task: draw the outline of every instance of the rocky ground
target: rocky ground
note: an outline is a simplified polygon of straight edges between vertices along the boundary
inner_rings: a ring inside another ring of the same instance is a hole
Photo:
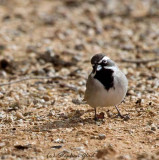
[[[159,159],[159,63],[159,9],[159,0],[153,0],[134,1],[126,0],[58,0],[0,0],[0,158],[9,160],[32,159],[42,160],[45,159],[95,159],[129,160],[133,159],[144,160],[155,160]],[[119,107],[123,114],[128,114],[130,119],[126,121],[119,118],[114,118],[117,113],[114,107],[98,109],[98,114],[104,112],[104,118],[96,122],[92,119],[94,114],[93,109],[82,101],[84,94],[87,77],[91,70],[90,59],[94,54],[103,52],[114,60],[126,75],[129,81],[129,89],[125,100]]]

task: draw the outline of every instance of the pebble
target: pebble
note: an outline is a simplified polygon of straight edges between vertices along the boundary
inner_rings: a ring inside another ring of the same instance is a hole
[[[58,155],[64,155],[72,153],[68,150],[64,149],[61,153],[60,151]]]
[[[5,142],[1,142],[0,144],[0,148],[4,147],[5,146]]]
[[[85,151],[83,146],[79,146],[81,147],[75,147],[74,149],[78,151]]]
[[[28,53],[35,52],[36,54],[37,50],[37,46],[29,45],[28,45],[26,49],[27,54]]]
[[[1,113],[0,111],[0,119],[3,119],[6,115],[4,114],[6,113],[2,111]]]
[[[45,101],[49,101],[50,99],[50,97],[45,95],[44,94],[43,98]]]
[[[38,103],[37,105],[36,103],[36,108],[42,108],[44,106],[42,104]]]
[[[157,129],[157,128],[153,123],[151,126],[151,130],[154,131],[158,130]]]
[[[1,91],[0,94],[0,99],[4,97],[4,95]]]
[[[0,49],[1,51],[6,49],[6,46],[2,44],[0,44]]]
[[[81,56],[76,55],[72,57],[72,61],[79,62],[81,60]]]
[[[60,75],[65,76],[69,75],[70,74],[70,70],[66,68],[62,68],[59,73]]]
[[[100,140],[102,140],[106,138],[106,135],[104,134],[100,134],[98,135]]]
[[[47,90],[42,86],[40,86],[39,85],[38,90],[43,91]]]
[[[77,139],[74,141],[79,142],[83,139],[81,138],[75,138]]]
[[[20,119],[24,119],[24,117],[22,113],[17,111],[16,114],[17,118]]]
[[[85,141],[84,144],[86,146],[88,146],[89,142],[87,141]]]
[[[135,92],[133,90],[129,90],[128,93],[131,95],[135,95]]]
[[[24,121],[23,123],[23,119],[20,119],[15,122],[17,124],[22,124],[23,126]]]
[[[90,139],[98,139],[98,136],[91,136]]]
[[[40,160],[44,160],[45,159],[44,156],[39,156],[39,158]]]
[[[134,70],[132,68],[128,68],[127,70],[129,74],[130,73],[132,76],[134,74]]]
[[[130,160],[131,160],[131,159],[130,155],[121,155],[123,156],[119,156],[117,159]]]
[[[43,99],[39,99],[39,102],[43,104],[45,103],[45,100]]]
[[[41,148],[36,148],[36,152],[42,152],[44,150]]]
[[[13,122],[14,119],[12,115],[11,116],[7,116],[7,120],[6,118],[7,122]]]
[[[56,143],[62,143],[66,142],[62,139],[57,138],[57,139],[53,141]]]
[[[70,132],[74,129],[70,128],[66,128],[67,133],[68,132]]]
[[[63,146],[59,145],[57,146],[52,146],[51,148],[55,149],[59,149]]]

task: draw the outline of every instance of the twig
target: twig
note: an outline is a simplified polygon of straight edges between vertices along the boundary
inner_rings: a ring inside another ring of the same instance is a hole
[[[120,60],[123,62],[132,63],[140,64],[141,63],[145,64],[151,62],[159,61],[159,58],[153,58],[155,59],[151,59],[143,60],[142,59],[136,60],[124,59]]]
[[[59,76],[53,76],[49,77],[50,76],[46,77],[27,77],[13,81],[9,82],[3,83],[0,84],[0,87],[3,86],[9,85],[17,83],[24,81],[30,80],[43,79],[65,79],[63,77]]]

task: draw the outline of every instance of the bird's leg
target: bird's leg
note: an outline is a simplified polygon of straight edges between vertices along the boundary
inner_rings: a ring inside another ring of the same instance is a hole
[[[94,109],[95,113],[94,120],[97,121],[97,118],[96,109],[95,107],[95,111]]]
[[[120,118],[124,118],[124,117],[120,112],[117,106],[115,106],[116,109],[118,113],[118,115]]]

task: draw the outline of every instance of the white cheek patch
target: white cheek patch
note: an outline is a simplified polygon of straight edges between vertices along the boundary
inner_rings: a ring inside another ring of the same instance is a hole
[[[98,65],[96,70],[99,71],[103,68],[102,67],[101,65]]]
[[[104,65],[104,69],[109,69],[109,67],[105,66]]]

